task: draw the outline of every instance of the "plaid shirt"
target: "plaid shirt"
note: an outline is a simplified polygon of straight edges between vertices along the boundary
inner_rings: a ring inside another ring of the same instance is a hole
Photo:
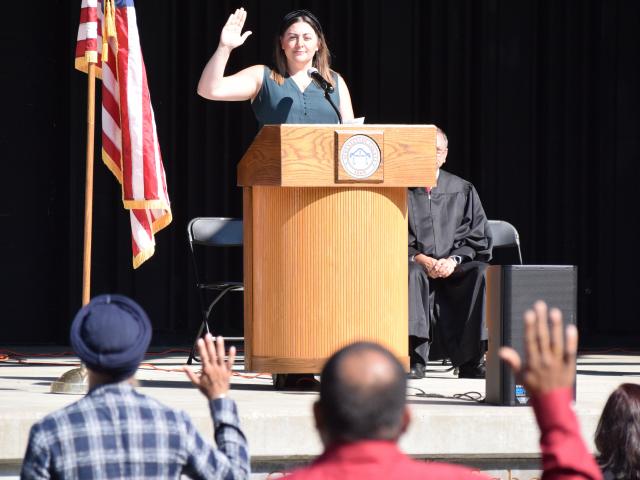
[[[45,417],[31,428],[29,441],[22,468],[21,479],[46,478],[114,479],[179,478],[182,473],[194,478],[225,479],[248,479],[250,470],[246,438],[240,429],[235,401],[224,398],[211,401],[209,405],[214,426],[217,449],[201,436],[186,413],[171,409],[151,398],[137,392],[127,383],[99,385],[80,400]]]

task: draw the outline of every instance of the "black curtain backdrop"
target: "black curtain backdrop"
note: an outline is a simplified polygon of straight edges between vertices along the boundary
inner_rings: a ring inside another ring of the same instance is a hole
[[[199,74],[217,45],[220,29],[233,9],[244,5],[249,14],[246,27],[254,32],[245,45],[233,52],[228,71],[271,60],[272,36],[283,14],[295,8],[309,8],[321,18],[333,55],[333,66],[349,82],[355,113],[369,123],[434,123],[446,129],[451,143],[447,169],[474,182],[490,218],[508,220],[520,230],[525,264],[576,264],[579,268],[579,322],[584,346],[635,345],[640,338],[636,296],[640,290],[634,248],[639,171],[640,87],[640,1],[413,0],[270,1],[137,0],[138,23],[175,221],[156,236],[157,253],[137,270],[132,269],[128,215],[122,207],[119,185],[99,159],[100,145],[96,144],[92,293],[119,292],[135,297],[152,316],[155,344],[187,343],[199,324],[198,301],[193,288],[185,232],[188,219],[197,216],[241,216],[241,191],[236,185],[236,164],[258,130],[248,103],[211,103],[196,96]],[[69,323],[81,302],[82,242],[85,162],[86,76],[72,68],[81,1],[14,2],[2,25],[3,127],[0,132],[3,173],[0,191],[1,343],[66,343]],[[211,258],[221,278],[242,278],[240,254]],[[240,299],[223,306],[223,329],[236,332],[242,324]],[[99,112],[96,139],[100,138]]]

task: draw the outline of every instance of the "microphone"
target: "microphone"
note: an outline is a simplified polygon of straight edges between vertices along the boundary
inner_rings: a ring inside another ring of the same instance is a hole
[[[343,124],[341,113],[334,103],[329,94],[334,91],[334,87],[328,82],[322,76],[316,68],[313,67],[307,70],[308,77],[310,77],[323,89],[325,97],[335,112],[338,118],[338,123]]]
[[[326,80],[320,73],[316,68],[312,67],[307,70],[308,76],[315,80],[323,90],[327,93],[331,93],[334,91],[334,87],[328,82]]]

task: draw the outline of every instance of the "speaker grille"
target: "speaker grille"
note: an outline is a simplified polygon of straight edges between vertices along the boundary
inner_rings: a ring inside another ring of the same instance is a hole
[[[563,324],[576,324],[577,284],[577,266],[538,265],[490,266],[488,289],[488,305],[498,306],[488,311],[488,322],[490,333],[487,367],[487,402],[502,405],[517,405],[526,404],[526,392],[516,386],[509,368],[498,359],[498,349],[502,346],[511,346],[524,358],[524,334],[523,313],[532,306],[535,301],[542,299],[551,307],[559,307],[563,313]]]

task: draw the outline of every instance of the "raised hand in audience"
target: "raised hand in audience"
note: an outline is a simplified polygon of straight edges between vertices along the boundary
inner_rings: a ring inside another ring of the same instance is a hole
[[[202,370],[199,376],[186,366],[183,369],[191,381],[207,398],[211,400],[224,397],[229,390],[236,350],[233,346],[229,349],[228,357],[225,362],[225,352],[224,339],[219,336],[214,340],[210,334],[207,334],[204,339],[199,339],[197,343],[198,350],[202,363]]]
[[[515,350],[509,347],[501,347],[500,356],[513,370],[519,383],[525,386],[530,395],[542,394],[558,388],[572,387],[574,383],[578,340],[577,328],[573,325],[568,325],[563,336],[562,312],[557,308],[553,308],[549,311],[545,302],[540,300],[535,303],[533,310],[526,311],[524,315],[525,327],[525,357],[524,362]],[[549,318],[551,325],[549,329]]]

